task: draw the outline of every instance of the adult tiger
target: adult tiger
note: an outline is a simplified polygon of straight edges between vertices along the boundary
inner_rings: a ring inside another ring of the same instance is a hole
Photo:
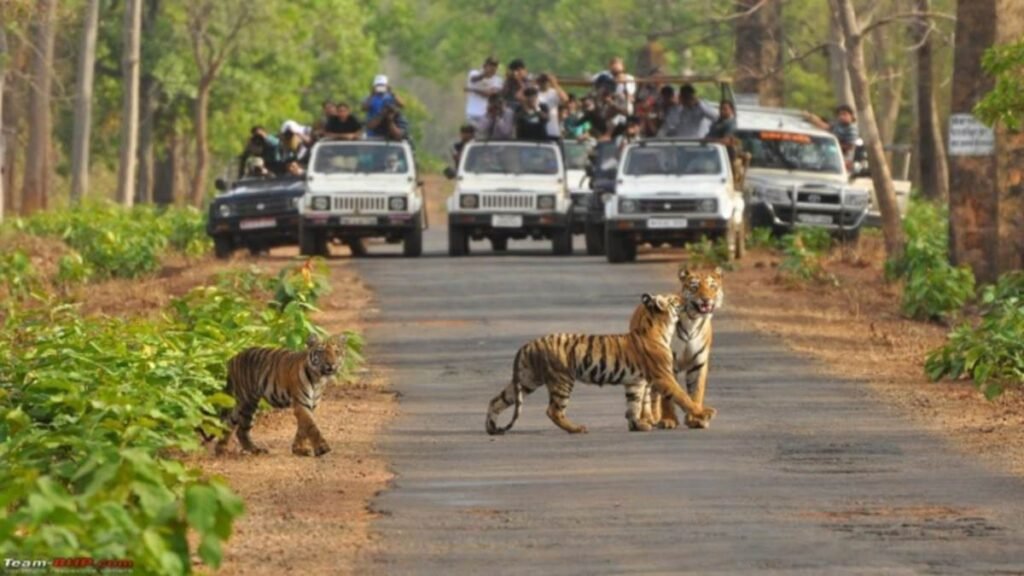
[[[685,382],[686,389],[697,407],[703,406],[713,338],[712,315],[723,303],[722,272],[719,267],[713,271],[693,271],[686,269],[680,269],[681,295],[685,303],[677,324],[672,344],[674,359],[674,371],[679,382]],[[669,429],[676,428],[679,422],[674,409],[672,398],[666,397],[656,389],[652,389],[648,399],[644,399],[645,411],[650,408],[647,418],[661,427]],[[684,421],[689,428],[708,428],[714,413],[699,418],[689,411]]]
[[[514,363],[512,381],[490,402],[486,420],[486,431],[493,436],[510,430],[521,413],[524,397],[544,384],[549,390],[548,417],[560,428],[570,433],[585,433],[587,428],[568,419],[565,412],[575,382],[598,384],[622,384],[625,388],[627,404],[626,416],[630,430],[651,431],[654,422],[642,418],[642,408],[648,383],[668,397],[676,399],[687,412],[694,412],[698,418],[709,418],[715,411],[709,407],[698,408],[677,384],[673,374],[671,343],[683,303],[680,295],[644,295],[632,316],[629,333],[616,335],[554,334],[531,341],[518,350]],[[504,427],[497,426],[497,416],[513,404],[515,408],[511,421]]]
[[[306,441],[311,441],[316,457],[325,454],[331,450],[311,416],[321,397],[324,385],[338,370],[344,357],[345,341],[343,336],[322,341],[314,335],[309,335],[306,350],[297,352],[288,349],[255,347],[244,350],[229,360],[226,392],[237,401],[234,407],[221,415],[229,430],[217,441],[216,452],[222,454],[232,435],[236,434],[244,452],[267,453],[266,449],[255,445],[249,436],[254,414],[262,397],[274,408],[292,407],[297,421],[297,430],[292,446],[292,453],[306,457],[311,453]],[[207,440],[213,439],[204,434]]]

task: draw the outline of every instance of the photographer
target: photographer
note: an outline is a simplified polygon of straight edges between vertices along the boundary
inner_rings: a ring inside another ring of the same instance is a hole
[[[497,73],[499,62],[493,57],[487,57],[483,64],[482,71],[474,70],[469,73],[464,90],[466,94],[466,118],[467,122],[479,128],[482,123],[487,112],[488,100],[492,95],[500,93],[504,84],[503,80]]]
[[[398,96],[394,94],[385,75],[377,75],[374,80],[372,93],[363,101],[363,108],[367,113],[366,128],[367,137],[385,138],[395,140],[401,140],[405,138],[407,133],[407,125],[399,110],[405,106]]]
[[[515,123],[513,111],[507,106],[499,93],[489,97],[487,113],[478,132],[484,139],[491,140],[513,139],[515,136]]]
[[[542,141],[549,139],[548,130],[551,114],[548,106],[540,101],[537,87],[530,86],[524,90],[525,101],[515,114],[516,135],[519,140]]]
[[[258,125],[251,128],[250,135],[240,159],[238,174],[240,178],[246,175],[253,164],[249,159],[253,158],[260,158],[264,167],[273,171],[280,163],[280,140],[275,136],[268,134],[263,127]]]

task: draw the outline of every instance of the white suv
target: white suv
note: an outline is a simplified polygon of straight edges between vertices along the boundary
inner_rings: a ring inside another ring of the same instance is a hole
[[[680,246],[704,237],[713,240],[723,237],[729,243],[730,257],[740,257],[743,250],[743,225],[744,203],[741,192],[735,189],[728,152],[723,145],[684,140],[655,140],[634,142],[625,148],[618,170],[615,192],[605,203],[605,249],[608,262],[617,263],[635,260],[639,244]]]
[[[327,255],[327,241],[337,239],[350,243],[354,253],[362,252],[362,238],[383,237],[390,243],[403,243],[403,255],[414,257],[422,254],[422,236],[425,223],[421,185],[417,179],[413,152],[407,141],[359,140],[355,141],[321,141],[313,147],[307,175],[306,190],[300,205],[300,250],[303,255]]]
[[[456,176],[455,193],[447,200],[449,252],[450,256],[464,256],[470,252],[470,239],[489,239],[495,251],[506,251],[508,239],[551,239],[554,253],[560,255],[572,254],[571,201],[567,191],[565,167],[560,146],[555,142],[495,141],[475,141],[465,145]]]

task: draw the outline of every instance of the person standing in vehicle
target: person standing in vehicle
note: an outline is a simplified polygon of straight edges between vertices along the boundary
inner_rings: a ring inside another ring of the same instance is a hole
[[[488,100],[492,95],[501,93],[504,81],[497,73],[499,63],[495,57],[486,57],[481,70],[473,70],[469,72],[464,90],[466,94],[466,121],[479,129],[487,113]]]
[[[679,94],[679,103],[670,108],[658,133],[658,137],[671,137],[687,139],[702,139],[707,135],[712,122],[718,119],[718,112],[705,102],[697,97],[695,89],[689,84],[685,84],[680,87]]]
[[[501,95],[495,94],[489,98],[487,113],[477,134],[484,139],[489,140],[501,140],[513,139],[515,136],[515,128],[514,113],[505,103]]]
[[[549,138],[556,139],[561,137],[559,110],[560,106],[568,100],[568,96],[558,83],[557,79],[553,74],[542,73],[537,78],[537,89],[539,102],[547,107],[549,112],[549,120],[547,124],[547,134]]]
[[[335,105],[335,112],[333,116],[328,117],[324,130],[324,136],[330,138],[344,140],[359,140],[362,134],[363,125],[352,113],[348,103],[340,102]]]
[[[457,170],[461,159],[462,153],[466,145],[475,138],[476,128],[473,124],[466,123],[460,129],[460,139],[453,144],[451,152],[452,167]]]
[[[539,94],[537,88],[532,86],[526,88],[523,92],[525,99],[522,105],[515,113],[515,123],[517,138],[521,140],[540,141],[548,140],[548,126],[551,116],[548,106],[539,101]]]
[[[524,92],[528,83],[528,74],[526,66],[522,59],[518,58],[511,61],[508,65],[503,87],[502,86],[501,95],[505,103],[506,108],[514,110],[525,101],[525,96]]]
[[[404,108],[404,104],[397,94],[393,93],[386,75],[380,74],[374,78],[372,93],[363,101],[363,108],[366,113],[366,132],[368,137],[385,138],[399,140],[405,137],[404,120],[400,116],[400,109]]]
[[[595,84],[601,77],[606,77],[612,81],[615,85],[613,91],[618,97],[618,99],[622,104],[624,117],[633,114],[637,86],[635,79],[632,75],[626,73],[623,59],[617,56],[612,58],[609,62],[608,70],[599,73],[595,79]]]
[[[852,107],[846,104],[842,104],[835,109],[836,118],[830,123],[818,116],[808,111],[803,111],[803,118],[820,129],[830,131],[838,140],[846,162],[848,166],[852,163],[859,135],[854,111]]]

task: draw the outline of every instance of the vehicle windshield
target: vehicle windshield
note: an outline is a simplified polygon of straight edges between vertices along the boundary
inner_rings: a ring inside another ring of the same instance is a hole
[[[317,149],[312,172],[326,174],[363,173],[396,174],[406,174],[409,169],[409,164],[404,148],[397,145],[355,144],[343,144],[323,146]]]
[[[577,142],[565,142],[563,146],[566,166],[566,170],[584,170],[588,162],[589,147],[585,144]]]
[[[635,146],[629,149],[625,159],[624,174],[632,176],[670,175],[676,176],[687,175],[719,175],[723,171],[719,150],[713,147],[685,146]]]
[[[843,160],[837,139],[826,136],[814,136],[797,133],[774,131],[740,131],[736,134],[743,142],[744,150],[751,154],[750,168],[760,168],[794,170],[834,174],[842,174]]]
[[[464,173],[481,174],[518,174],[541,175],[555,175],[559,173],[559,164],[556,148],[548,146],[485,144],[471,147],[468,151],[463,166]]]

